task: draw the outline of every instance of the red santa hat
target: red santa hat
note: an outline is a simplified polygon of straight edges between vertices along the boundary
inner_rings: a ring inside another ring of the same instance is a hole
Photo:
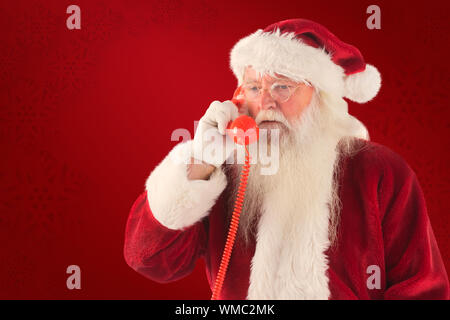
[[[275,23],[268,26],[264,30],[260,29],[238,41],[232,49],[230,56],[230,66],[240,85],[242,84],[245,67],[252,66],[256,71],[263,72],[276,73],[298,81],[307,80],[318,89],[325,92],[347,98],[358,103],[368,102],[376,96],[381,86],[381,76],[377,69],[373,66],[365,63],[363,56],[357,48],[340,40],[322,25],[306,19],[292,19]]]

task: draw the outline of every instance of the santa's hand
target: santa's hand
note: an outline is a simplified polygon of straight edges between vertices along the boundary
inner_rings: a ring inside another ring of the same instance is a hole
[[[229,122],[234,120],[239,116],[238,109],[235,104],[228,100],[223,102],[217,101],[212,102],[204,115],[200,120],[194,137],[193,146],[193,158],[218,167],[222,165],[235,150],[235,145],[231,138],[226,133],[226,129]]]

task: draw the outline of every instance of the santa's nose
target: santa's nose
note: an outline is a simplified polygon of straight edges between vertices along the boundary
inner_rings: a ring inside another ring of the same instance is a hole
[[[276,103],[274,99],[272,97],[269,91],[265,89],[263,89],[260,97],[259,106],[261,110],[275,109],[276,107]]]

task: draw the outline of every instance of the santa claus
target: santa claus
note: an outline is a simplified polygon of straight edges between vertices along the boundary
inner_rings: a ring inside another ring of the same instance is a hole
[[[261,173],[267,165],[257,160],[251,168],[237,236],[219,299],[446,299],[450,296],[448,278],[428,217],[424,197],[415,174],[402,158],[387,148],[370,141],[365,125],[349,114],[344,97],[359,103],[368,102],[377,95],[382,80],[376,68],[366,63],[358,49],[340,40],[320,24],[305,19],[296,19],[278,22],[243,38],[232,48],[230,65],[238,81],[240,100],[238,105],[230,101],[212,103],[200,121],[193,141],[178,144],[152,172],[146,182],[146,189],[133,204],[127,224],[124,253],[127,263],[138,272],[155,281],[163,283],[177,280],[191,273],[199,257],[205,260],[209,284],[213,287],[219,268],[243,165],[236,161],[237,148],[226,148],[221,157],[202,157],[207,146],[205,133],[212,130],[222,138],[208,141],[229,143],[230,138],[225,134],[228,122],[243,113],[254,118],[260,129],[268,131],[267,139],[258,143],[267,143],[269,151],[279,150],[276,169],[269,174]]]

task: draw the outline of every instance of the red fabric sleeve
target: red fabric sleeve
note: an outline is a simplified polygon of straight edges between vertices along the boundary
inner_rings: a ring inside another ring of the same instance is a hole
[[[204,222],[200,221],[190,227],[180,230],[172,230],[162,225],[153,215],[150,209],[147,198],[147,192],[143,192],[137,199],[131,209],[126,226],[124,250],[124,257],[129,266],[138,272],[152,280],[161,283],[165,283],[177,280],[186,276],[192,272],[195,266],[196,260],[204,254],[207,241],[207,236]]]
[[[424,196],[417,178],[415,174],[402,158],[392,152],[384,160],[384,175],[379,186],[380,208],[383,214],[382,225],[385,252],[386,274],[386,284],[385,299],[449,299],[449,284],[447,274],[432,229],[428,215]]]

